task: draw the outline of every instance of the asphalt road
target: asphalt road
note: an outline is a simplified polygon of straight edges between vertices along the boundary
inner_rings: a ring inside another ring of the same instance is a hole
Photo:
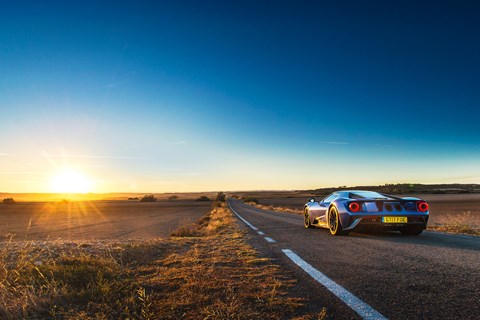
[[[237,200],[230,199],[229,202],[234,211],[258,230],[250,230],[252,243],[264,253],[272,257],[299,280],[295,290],[307,297],[309,306],[314,311],[324,305],[336,319],[358,319],[367,318],[356,313],[323,285],[315,280],[289,258],[283,250],[288,249],[313,267],[384,317],[391,319],[480,319],[480,237],[447,234],[432,232],[425,232],[419,236],[404,236],[399,233],[352,233],[343,237],[334,237],[325,229],[304,229],[302,216],[284,213],[261,210],[245,204]]]

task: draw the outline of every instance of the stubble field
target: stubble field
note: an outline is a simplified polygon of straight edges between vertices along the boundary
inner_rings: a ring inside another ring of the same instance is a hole
[[[140,238],[149,239],[167,236],[181,225],[195,221],[210,211],[211,202],[183,201],[166,201],[150,202],[128,201],[58,201],[56,202],[20,202],[10,205],[0,204],[0,239],[4,241],[11,239],[15,241],[22,240],[90,240]]]

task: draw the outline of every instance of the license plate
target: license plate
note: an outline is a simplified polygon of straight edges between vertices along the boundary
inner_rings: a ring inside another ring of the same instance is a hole
[[[382,217],[382,222],[385,223],[406,223],[408,222],[407,217]]]

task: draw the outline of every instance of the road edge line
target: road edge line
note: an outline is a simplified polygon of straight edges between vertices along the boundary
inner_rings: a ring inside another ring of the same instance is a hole
[[[249,227],[253,230],[256,231],[260,230],[258,228],[254,226],[238,214],[231,206],[230,201],[228,201],[229,208],[231,209],[233,213]]]

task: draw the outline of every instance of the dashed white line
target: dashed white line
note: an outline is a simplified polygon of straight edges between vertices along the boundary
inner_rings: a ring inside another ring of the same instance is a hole
[[[276,240],[273,239],[269,237],[264,237],[265,240],[270,243],[276,243]]]
[[[256,231],[258,231],[258,228],[257,228],[251,224],[243,218],[231,207],[230,203],[229,202],[229,206],[233,213],[248,226],[253,230]]]
[[[384,320],[388,319],[378,312],[369,305],[358,298],[341,286],[313,267],[289,249],[283,249],[282,251],[296,264],[306,272],[313,278],[327,288],[331,292],[334,294],[358,314],[364,319],[371,320]]]
[[[265,233],[259,230],[258,229],[258,228],[254,226],[242,217],[231,207],[230,203],[229,202],[229,206],[233,213],[248,226],[253,230],[258,231],[256,232],[260,235],[265,235]],[[265,240],[270,243],[276,243],[276,240],[275,240],[270,237],[264,237]]]

